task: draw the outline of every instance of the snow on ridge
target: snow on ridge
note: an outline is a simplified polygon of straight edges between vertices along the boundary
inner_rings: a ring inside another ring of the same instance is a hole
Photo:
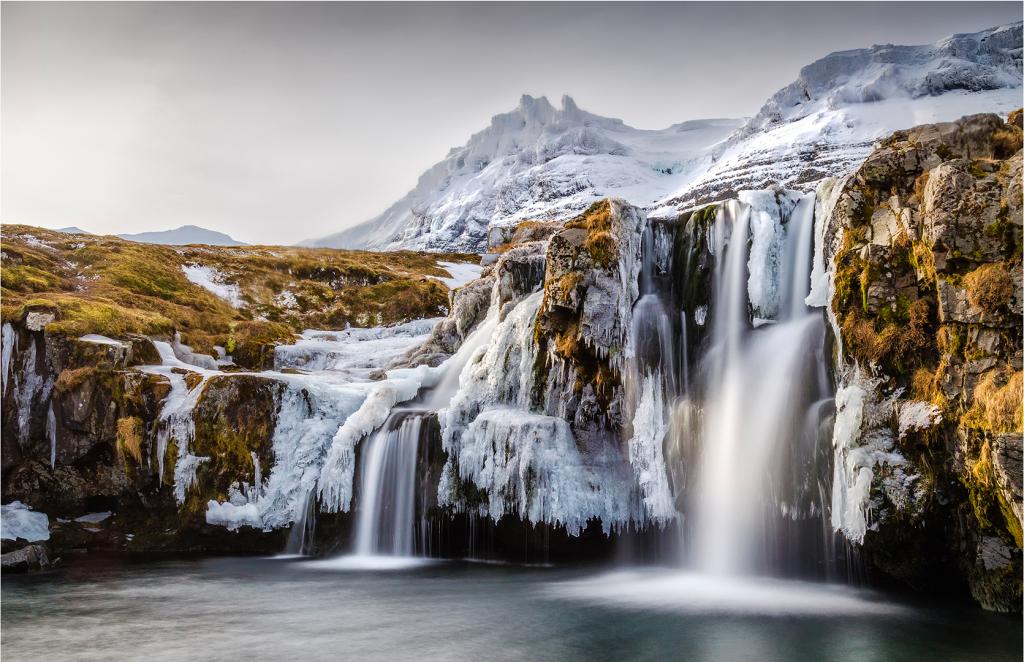
[[[181,266],[182,270],[189,281],[207,290],[236,308],[241,308],[244,304],[241,295],[241,291],[238,285],[226,282],[224,276],[214,268],[195,264]]]

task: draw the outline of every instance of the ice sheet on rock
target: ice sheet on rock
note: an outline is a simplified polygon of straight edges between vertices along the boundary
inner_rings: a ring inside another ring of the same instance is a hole
[[[335,434],[322,470],[318,488],[323,510],[327,512],[345,511],[349,509],[352,497],[355,460],[355,445],[367,435],[384,423],[395,405],[412,399],[424,388],[433,389],[426,404],[431,407],[441,407],[447,404],[467,363],[489,339],[497,321],[497,307],[492,304],[484,320],[466,339],[458,351],[439,366],[433,367],[422,365],[412,368],[393,369],[387,372],[385,380],[369,384],[367,396],[358,409],[347,418]]]
[[[493,408],[481,412],[461,435],[456,451],[460,478],[471,482],[487,494],[487,514],[496,521],[506,514],[514,514],[533,523],[561,524],[572,535],[579,535],[591,518],[600,518],[606,532],[629,521],[632,515],[630,481],[621,475],[624,464],[620,456],[584,457],[578,449],[568,423],[561,418],[545,416],[511,408]]]
[[[228,303],[235,308],[241,308],[244,304],[239,286],[228,282],[222,274],[212,267],[193,264],[181,266],[182,270],[189,281],[205,289]]]
[[[98,334],[86,334],[79,338],[80,341],[98,344],[125,347],[126,343]]]
[[[0,352],[2,352],[2,384],[2,393],[6,394],[8,380],[11,370],[11,365],[12,357],[17,349],[17,335],[13,327],[9,322],[5,322],[0,333],[0,341],[2,345]]]
[[[254,478],[254,483],[248,491],[238,493],[230,502],[220,503],[212,501],[208,504],[207,521],[233,530],[243,526],[270,529],[285,526],[297,520],[306,506],[306,497],[319,480],[328,449],[336,433],[347,418],[355,412],[366,398],[366,385],[350,385],[303,375],[281,375],[287,383],[278,403],[272,440],[274,459],[269,476],[265,481],[259,473]]]
[[[926,429],[942,421],[942,413],[938,407],[928,402],[914,401],[902,401],[898,406],[898,435],[901,440],[911,431]]]
[[[831,298],[833,268],[831,264],[826,264],[826,232],[828,223],[847,181],[849,176],[837,178],[827,178],[818,185],[815,195],[814,249],[811,276],[811,289],[804,302],[810,307],[826,307]]]
[[[533,522],[564,525],[571,534],[577,535],[591,518],[600,518],[606,531],[638,517],[638,508],[633,490],[633,476],[627,460],[614,449],[580,452],[566,419],[530,411],[536,355],[532,329],[544,293],[537,292],[518,303],[496,327],[487,345],[478,349],[460,375],[459,388],[448,407],[438,412],[444,450],[449,454],[438,489],[440,504],[461,507],[456,498],[458,480],[469,481],[487,493],[485,513],[496,520],[508,512]]]
[[[780,279],[783,242],[785,237],[782,224],[784,218],[788,218],[798,202],[798,192],[756,191],[740,191],[738,200],[752,207],[749,220],[749,229],[751,240],[748,259],[748,293],[749,301],[757,316],[763,319],[774,319],[778,313],[780,304]]]
[[[451,275],[447,278],[439,278],[450,289],[454,289],[460,287],[466,283],[479,277],[483,267],[479,264],[460,262],[437,261],[437,265],[445,269]]]
[[[102,522],[109,518],[113,513],[109,511],[102,511],[104,512],[88,513],[77,518],[73,521],[81,523],[93,523],[93,524]]]
[[[27,439],[30,432],[32,410],[35,404],[47,401],[54,385],[48,367],[38,365],[37,347],[35,335],[33,335],[21,361],[20,371],[16,369],[11,376],[12,387],[14,391],[14,401],[16,408],[19,437],[23,441]]]
[[[209,461],[210,457],[200,456],[195,456],[187,451],[187,446],[185,451],[180,451],[174,468],[174,492],[176,500],[180,504],[184,503],[186,497],[189,490],[195,481],[197,468],[202,464]]]
[[[300,339],[293,344],[276,346],[274,356],[275,370],[289,368],[307,371],[329,371],[345,375],[353,379],[369,379],[372,372],[383,368],[402,356],[410,350],[426,341],[431,331],[441,318],[432,318],[413,321],[390,327],[350,328],[339,331],[308,330],[303,332]]]
[[[19,501],[14,501],[10,503],[0,506],[0,538],[9,540],[22,539],[32,542],[48,540],[50,536],[48,516],[44,513],[34,511],[28,506]]]
[[[182,503],[193,479],[196,459],[188,453],[189,445],[194,436],[195,427],[193,412],[209,377],[223,373],[189,364],[179,359],[170,343],[153,340],[154,344],[162,360],[162,364],[158,366],[139,366],[139,370],[146,373],[161,375],[169,380],[171,388],[162,404],[157,426],[157,455],[159,476],[163,481],[165,457],[170,441],[174,440],[178,449],[178,456],[175,468],[175,496]],[[174,370],[188,370],[201,375],[201,381],[190,389],[184,375]]]
[[[205,519],[208,524],[223,526],[232,531],[236,530],[243,526],[248,526],[254,528],[263,528],[263,520],[256,504],[252,503],[237,505],[230,502],[221,503],[211,499],[207,505]]]
[[[665,417],[665,403],[661,375],[647,374],[642,377],[639,402],[632,420],[633,434],[627,444],[630,463],[633,467],[647,517],[662,526],[676,517],[675,501],[668,480],[663,445],[668,426]]]
[[[333,437],[321,474],[318,488],[322,507],[325,512],[347,511],[351,505],[355,459],[355,446],[362,439],[385,422],[395,405],[410,400],[416,396],[421,387],[434,385],[440,377],[444,364],[435,368],[420,365],[416,368],[390,371],[384,381],[373,383],[365,399],[356,411],[346,418]]]
[[[906,507],[910,500],[910,491],[918,476],[907,473],[908,466],[906,460],[896,449],[893,436],[888,424],[900,391],[885,397],[879,391],[880,381],[865,374],[859,367],[855,367],[847,382],[836,392],[836,414],[833,432],[833,483],[831,521],[833,529],[842,532],[848,540],[860,544],[873,522],[874,510],[881,504],[874,492],[877,482],[891,502],[898,508]]]

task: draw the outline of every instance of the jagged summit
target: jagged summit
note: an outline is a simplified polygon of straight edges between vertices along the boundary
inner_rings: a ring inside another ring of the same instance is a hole
[[[485,245],[488,228],[493,224],[512,223],[525,218],[559,218],[576,213],[595,200],[609,196],[624,197],[642,204],[652,203],[680,186],[682,174],[697,167],[712,145],[722,140],[741,125],[741,120],[711,120],[679,124],[660,131],[637,130],[618,119],[603,117],[581,109],[571,97],[564,96],[558,109],[545,97],[522,96],[515,110],[493,116],[488,127],[472,135],[465,145],[450,150],[446,158],[425,172],[412,191],[373,220],[337,234],[304,243],[308,245],[384,249],[401,247],[435,249],[479,250]]]

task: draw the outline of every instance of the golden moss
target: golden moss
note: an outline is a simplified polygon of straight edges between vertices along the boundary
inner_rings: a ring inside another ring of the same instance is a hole
[[[990,441],[984,440],[982,444],[976,460],[971,462],[969,475],[966,484],[969,500],[975,517],[982,528],[989,528],[1002,523],[1019,548],[1022,544],[1022,533],[1021,524],[996,481]]]
[[[614,264],[617,258],[617,244],[609,231],[591,231],[587,236],[584,242],[584,247],[598,266],[608,267]]]
[[[116,448],[118,456],[127,468],[127,461],[129,457],[133,459],[135,463],[141,462],[142,456],[141,451],[144,438],[144,423],[140,418],[134,416],[117,419],[117,427]]]
[[[1020,108],[1009,113],[1007,120],[1007,124],[1008,124],[1024,129],[1024,108]]]
[[[20,319],[29,306],[47,306],[58,312],[47,333],[71,336],[96,333],[120,338],[130,333],[170,336],[177,330],[196,351],[211,352],[213,345],[226,343],[233,324],[260,318],[288,325],[293,331],[328,326],[329,314],[361,300],[377,300],[374,311],[362,309],[344,317],[346,324],[381,318],[388,322],[439,315],[438,300],[447,305],[447,287],[433,279],[448,275],[438,261],[478,261],[478,256],[401,251],[385,253],[305,248],[248,246],[238,247],[173,247],[124,241],[114,237],[71,235],[27,226],[6,225],[2,228],[5,257],[0,274],[3,321]],[[238,287],[243,304],[239,310],[188,279],[181,268],[195,263],[216,270],[225,281]],[[407,296],[394,296],[394,311],[387,296],[405,289],[415,290]]]
[[[571,229],[583,229],[587,232],[584,242],[584,247],[596,265],[607,268],[614,264],[617,258],[617,246],[611,232],[612,210],[611,202],[607,200],[602,200],[591,205],[583,214],[567,222],[564,227]]]
[[[76,369],[64,370],[59,374],[54,386],[55,392],[59,394],[64,394],[75,390],[84,383],[95,376],[97,372],[97,368],[89,366]]]
[[[1022,148],[1022,132],[1020,128],[1011,124],[1008,124],[992,133],[992,140],[994,151],[996,157],[1002,159],[1008,158],[1014,154]]]

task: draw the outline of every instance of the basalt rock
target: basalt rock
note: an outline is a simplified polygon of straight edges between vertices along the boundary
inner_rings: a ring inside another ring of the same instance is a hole
[[[876,470],[872,491],[873,517],[863,543],[863,556],[873,569],[913,585],[952,586],[963,580],[984,608],[1002,611],[1021,609],[1021,466],[1022,402],[1021,247],[1021,129],[993,115],[976,115],[950,123],[921,126],[888,137],[844,185],[834,212],[828,221],[826,257],[834,264],[834,295],[830,306],[844,354],[838,356],[840,379],[848,379],[855,364],[877,376],[881,397],[892,403],[892,418],[880,424],[907,463],[902,469],[911,486],[901,497],[886,489],[881,471]]]

